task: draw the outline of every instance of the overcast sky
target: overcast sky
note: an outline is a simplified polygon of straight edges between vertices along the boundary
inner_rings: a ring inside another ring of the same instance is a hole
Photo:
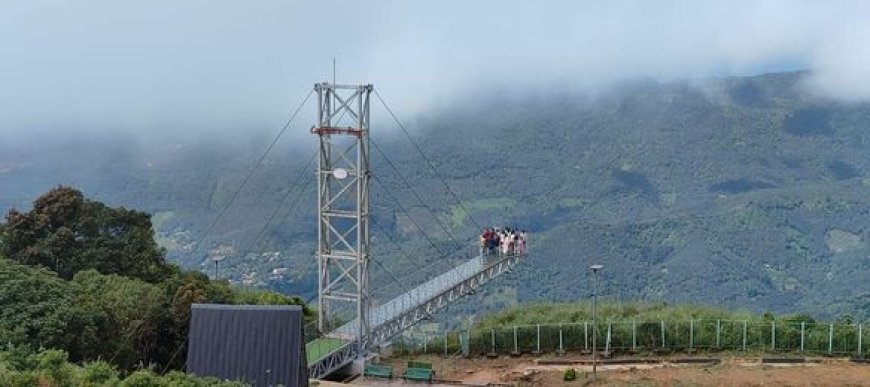
[[[164,130],[243,130],[273,127],[287,116],[288,106],[297,104],[315,82],[331,78],[333,56],[338,60],[338,82],[373,83],[405,117],[487,89],[544,91],[550,88],[598,90],[616,81],[642,77],[664,80],[810,69],[809,90],[826,97],[861,102],[870,98],[870,2],[864,1],[496,1],[221,1],[217,0],[77,1],[0,0],[0,136],[47,130],[120,130],[142,133]]]

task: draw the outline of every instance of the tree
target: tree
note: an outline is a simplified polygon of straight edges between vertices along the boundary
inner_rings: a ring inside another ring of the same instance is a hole
[[[78,307],[87,310],[100,317],[97,322],[97,339],[86,357],[92,359],[103,357],[109,359],[121,369],[130,369],[138,363],[149,363],[153,361],[152,356],[160,350],[156,348],[160,334],[160,327],[171,323],[163,290],[160,286],[144,282],[136,279],[114,275],[104,275],[92,270],[78,272],[72,281],[79,289],[78,297],[76,301]]]
[[[138,364],[151,364],[164,369],[177,369],[183,366],[189,326],[191,303],[212,303],[303,304],[299,298],[258,291],[237,291],[225,281],[211,281],[204,273],[180,270],[178,266],[165,261],[164,252],[155,242],[151,223],[147,214],[122,208],[111,208],[99,202],[88,200],[77,189],[58,187],[37,198],[30,212],[9,211],[6,223],[0,226],[0,344],[26,352],[42,348],[63,349],[73,361],[104,360],[128,372]]]
[[[68,187],[60,186],[49,191],[34,201],[33,209],[29,212],[9,211],[0,238],[3,242],[0,246],[0,251],[12,260],[29,265],[40,265],[55,271],[61,278],[70,279],[80,270],[94,269],[104,274],[115,274],[133,277],[154,283],[159,282],[172,273],[172,267],[165,261],[165,251],[157,246],[149,214],[123,208],[110,208],[102,203],[86,199],[79,190]]]
[[[49,270],[16,264],[8,260],[0,258],[0,334],[6,331],[5,337],[0,336],[0,340],[6,344],[25,345],[31,348],[62,348],[68,350],[74,359],[80,359],[87,346],[94,341],[96,334],[95,315],[87,311],[77,308],[74,301],[78,291],[75,286],[62,280]]]

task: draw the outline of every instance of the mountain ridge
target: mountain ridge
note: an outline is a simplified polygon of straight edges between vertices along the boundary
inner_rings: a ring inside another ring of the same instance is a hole
[[[404,138],[373,131],[372,137],[427,203],[420,204],[382,156],[374,152],[372,162],[379,181],[373,188],[373,219],[385,233],[375,232],[376,255],[397,275],[413,283],[449,266],[411,225],[386,190],[392,192],[442,251],[450,247],[450,234],[464,243],[473,243],[478,226],[512,225],[533,230],[526,269],[497,283],[497,287],[516,290],[513,302],[583,298],[588,264],[602,261],[606,266],[605,290],[610,297],[675,302],[698,302],[779,312],[806,312],[822,317],[845,314],[867,317],[870,309],[870,258],[868,221],[870,184],[867,173],[870,160],[864,133],[870,125],[870,105],[831,102],[806,94],[800,84],[806,71],[691,81],[629,83],[595,97],[569,93],[547,96],[500,96],[421,114],[407,125],[440,174],[464,202],[461,207]],[[78,170],[100,172],[87,177],[30,160],[24,167],[0,174],[0,186],[21,185],[14,197],[25,197],[47,186],[76,179],[99,200],[157,213],[159,233],[171,256],[186,266],[208,270],[206,248],[191,257],[190,250],[244,178],[264,142],[251,140],[240,143],[187,144],[181,152],[154,152],[162,164],[146,168],[143,158],[123,153],[82,164]],[[228,278],[308,296],[316,291],[313,259],[314,187],[291,187],[310,152],[298,138],[280,145],[205,240],[205,246],[234,245],[236,254],[224,264]],[[842,230],[857,240],[854,248],[837,252],[826,245],[831,230]],[[373,282],[383,285],[383,299],[396,292],[386,272],[373,267]],[[265,222],[274,211],[285,221],[261,234]],[[285,211],[298,196],[294,214],[287,216],[276,205],[287,195]],[[450,227],[445,233],[432,218],[427,208]],[[0,158],[0,165],[22,165],[22,161]],[[273,261],[262,257],[264,252],[280,252]],[[272,275],[275,268],[288,268],[288,275]],[[471,208],[474,224],[461,208]],[[410,260],[400,250],[414,253]]]

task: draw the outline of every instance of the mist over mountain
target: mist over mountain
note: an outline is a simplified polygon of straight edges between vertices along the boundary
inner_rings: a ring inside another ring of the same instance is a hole
[[[667,82],[649,81],[626,82],[593,96],[569,91],[554,93],[482,93],[471,101],[432,109],[403,120],[441,176],[463,201],[460,206],[392,122],[380,118],[373,123],[372,140],[389,157],[373,151],[373,207],[375,256],[387,268],[372,266],[376,297],[383,299],[402,290],[390,276],[411,284],[442,271],[461,257],[439,258],[438,252],[456,249],[454,239],[470,250],[479,225],[514,225],[532,230],[531,257],[516,274],[502,279],[484,294],[491,305],[538,300],[574,300],[588,296],[586,267],[593,263],[605,264],[604,294],[615,299],[705,303],[762,311],[805,312],[821,317],[870,314],[869,177],[866,131],[870,124],[870,105],[821,98],[805,89],[808,71]],[[28,147],[8,146],[0,155],[0,210],[24,206],[38,194],[58,184],[73,184],[99,201],[149,211],[170,257],[187,266],[212,271],[208,250],[227,245],[232,251],[221,264],[222,275],[236,281],[306,295],[317,292],[313,256],[316,234],[314,185],[309,182],[312,169],[302,170],[316,149],[303,121],[279,142],[234,201],[229,200],[275,134],[266,128],[238,135],[148,140],[124,134],[56,137],[27,143]],[[431,247],[412,223],[419,225],[436,243]],[[225,215],[209,230],[211,223],[229,202]]]

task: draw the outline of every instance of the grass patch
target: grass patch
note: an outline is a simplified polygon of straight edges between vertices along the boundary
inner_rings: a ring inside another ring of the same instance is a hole
[[[319,338],[306,344],[306,352],[308,363],[309,365],[331,353],[337,349],[343,346],[346,342],[340,339],[330,338],[325,337],[323,338]]]

